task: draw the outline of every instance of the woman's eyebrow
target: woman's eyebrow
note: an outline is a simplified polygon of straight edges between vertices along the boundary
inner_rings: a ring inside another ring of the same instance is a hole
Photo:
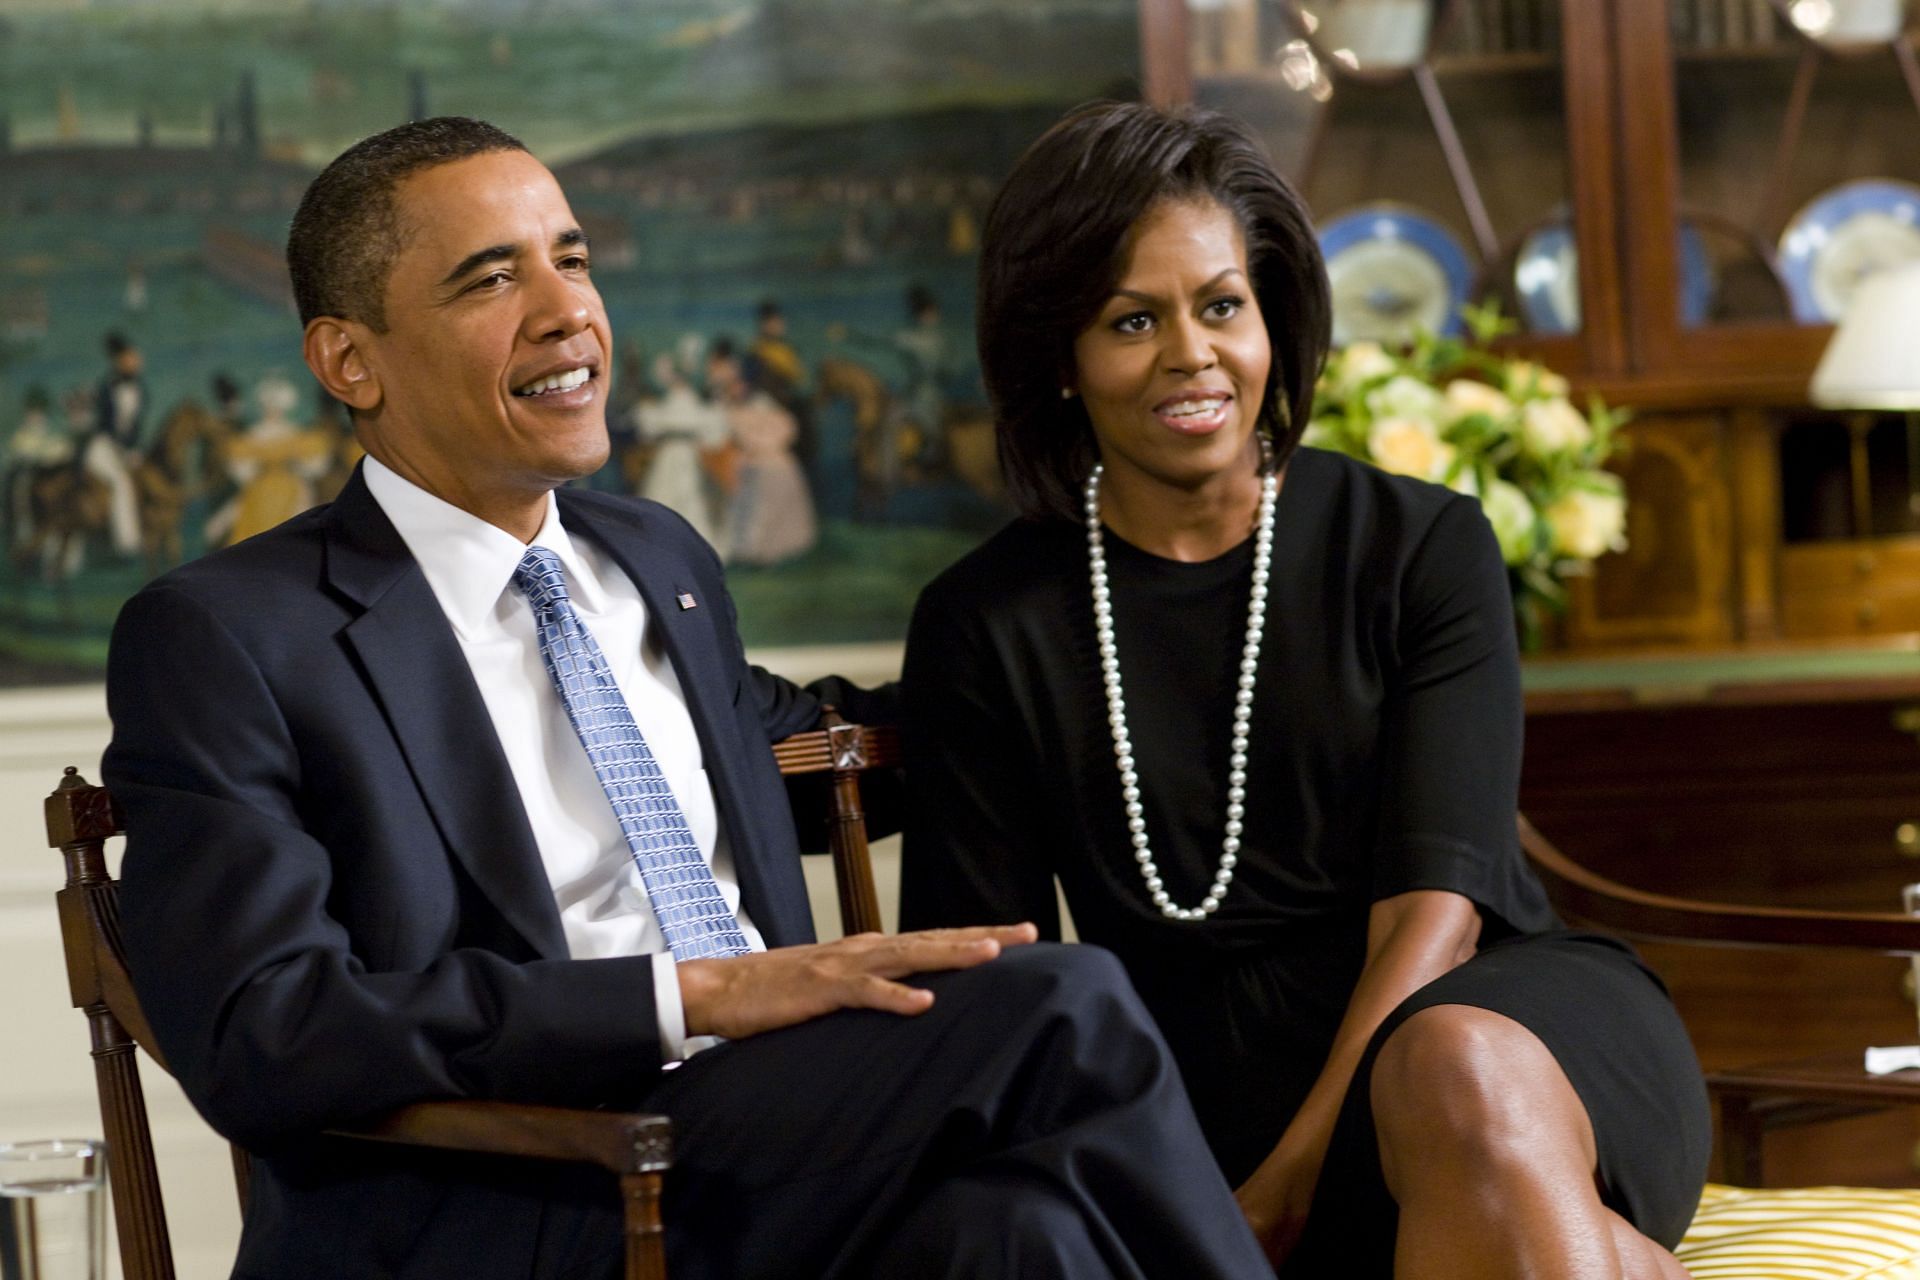
[[[1238,266],[1231,266],[1224,269],[1200,285],[1196,292],[1202,292],[1215,287],[1224,281],[1226,277],[1234,275],[1245,275]],[[1154,302],[1160,300],[1158,295],[1117,286],[1112,296],[1124,297],[1143,302]]]

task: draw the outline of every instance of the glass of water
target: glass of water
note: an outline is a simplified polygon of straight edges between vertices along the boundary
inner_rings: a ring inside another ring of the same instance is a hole
[[[105,1147],[99,1140],[61,1139],[0,1144],[0,1276],[25,1280],[100,1280],[106,1274]]]

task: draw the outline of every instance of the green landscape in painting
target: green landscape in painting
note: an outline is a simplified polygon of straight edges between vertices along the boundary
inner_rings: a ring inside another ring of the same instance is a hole
[[[280,250],[293,205],[317,167],[360,136],[427,113],[481,115],[516,134],[557,172],[590,236],[617,343],[613,462],[586,484],[651,495],[673,436],[658,425],[675,394],[707,411],[727,355],[795,424],[792,452],[816,520],[804,546],[750,556],[744,490],[721,440],[701,455],[715,541],[741,549],[729,572],[749,643],[789,645],[898,638],[919,586],[1009,514],[997,490],[971,335],[976,233],[998,181],[1023,146],[1076,101],[1133,94],[1138,39],[1132,0],[698,0],[402,0],[18,2],[0,4],[0,432],[5,454],[0,607],[0,676],[17,681],[97,672],[117,606],[150,575],[234,537],[264,475],[297,486],[303,501],[325,501],[351,468],[349,432],[302,367]],[[111,334],[139,353],[139,442],[114,459],[138,500],[138,547],[114,529],[102,431]]]

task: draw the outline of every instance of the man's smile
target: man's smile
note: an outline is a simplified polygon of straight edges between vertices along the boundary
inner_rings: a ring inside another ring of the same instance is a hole
[[[515,389],[512,394],[518,397],[535,397],[572,391],[586,384],[594,376],[594,370],[589,366],[583,365],[570,369],[543,375]]]

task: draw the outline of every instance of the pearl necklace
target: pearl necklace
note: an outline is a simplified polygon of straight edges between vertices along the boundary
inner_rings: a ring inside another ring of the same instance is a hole
[[[1197,907],[1184,908],[1170,900],[1149,847],[1125,708],[1114,629],[1099,502],[1103,465],[1095,464],[1084,493],[1095,623],[1112,739],[1120,775],[1133,856],[1153,904],[1169,919],[1200,922],[1216,911],[1229,890],[1240,849],[1245,793],[1248,732],[1263,630],[1272,548],[1277,480],[1273,475],[1262,477],[1248,618],[1235,699],[1225,829],[1218,867],[1205,897]]]

